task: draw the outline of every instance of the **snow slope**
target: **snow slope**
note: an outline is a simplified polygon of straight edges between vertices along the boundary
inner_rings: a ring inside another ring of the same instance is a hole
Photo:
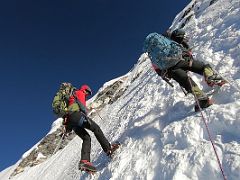
[[[174,88],[172,88],[157,76],[151,69],[150,61],[144,53],[139,59],[133,70],[126,75],[121,87],[126,89],[123,95],[114,103],[106,105],[99,113],[104,120],[103,122],[97,114],[94,118],[110,141],[122,141],[122,147],[111,162],[102,151],[97,141],[92,133],[92,161],[100,171],[93,176],[82,173],[77,170],[77,165],[80,158],[81,142],[80,138],[76,137],[63,149],[44,162],[28,169],[12,178],[14,180],[65,180],[94,179],[105,180],[110,179],[147,180],[198,180],[207,179],[216,180],[223,179],[205,127],[200,115],[193,112],[193,95],[184,96],[179,86],[174,81]],[[210,63],[224,76],[232,83],[222,87],[219,93],[214,95],[215,104],[203,112],[205,116],[221,162],[228,180],[240,180],[240,90],[240,50],[240,24],[239,20],[240,14],[240,0],[219,0],[210,5],[211,0],[202,0],[200,1],[193,1],[181,12],[177,15],[171,28],[181,27],[184,21],[184,28],[191,38],[190,43],[195,47],[193,51],[197,59]],[[11,167],[0,173],[0,180],[8,179],[10,173],[15,167]],[[191,75],[204,90],[208,90],[201,77],[191,73]],[[116,81],[116,79],[105,84],[99,93]],[[186,16],[182,18],[187,9],[189,11]],[[191,18],[185,23],[190,14]]]

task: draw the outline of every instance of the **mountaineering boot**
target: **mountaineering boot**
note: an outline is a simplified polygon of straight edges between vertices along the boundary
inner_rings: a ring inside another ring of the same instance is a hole
[[[207,77],[205,79],[208,85],[212,87],[212,86],[216,85],[221,86],[225,84],[226,82],[226,80],[225,80],[220,76],[216,74],[211,75],[213,76]]]
[[[87,160],[81,160],[79,163],[79,170],[83,171],[92,172],[96,172],[97,171],[96,167],[94,167],[92,163]]]
[[[227,81],[222,78],[221,76],[214,72],[210,66],[208,64],[204,69],[204,74],[205,80],[208,85],[212,87],[212,86],[216,85],[221,86],[227,82]]]
[[[196,85],[192,87],[192,93],[196,96],[198,103],[199,101],[200,108],[199,107],[197,102],[196,101],[195,110],[196,112],[200,110],[201,107],[202,109],[205,108],[206,108],[212,105],[212,102],[206,94]]]
[[[113,155],[116,150],[120,147],[120,143],[119,142],[115,142],[111,144],[111,148],[106,152],[107,156],[111,157],[111,159]]]
[[[209,97],[205,96],[206,97],[200,97],[198,98],[199,106],[197,102],[196,102],[195,106],[194,110],[195,108],[195,112],[201,111],[200,110],[200,108],[203,109],[208,107],[212,105],[213,103],[211,99]]]

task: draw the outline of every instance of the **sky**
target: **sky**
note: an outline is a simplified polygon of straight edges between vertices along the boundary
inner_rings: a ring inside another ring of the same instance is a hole
[[[142,52],[142,45],[145,38],[150,32],[163,32],[168,29],[176,15],[191,1],[189,0],[183,0],[179,1],[173,0],[164,1],[156,0],[123,0],[119,1],[107,0],[89,0],[85,1],[79,0],[43,0],[39,1],[27,0],[9,0],[0,2],[0,80],[1,84],[0,93],[0,109],[1,115],[0,120],[1,124],[0,139],[1,146],[0,161],[0,171],[11,165],[15,164],[21,157],[23,153],[33,146],[47,134],[51,127],[52,122],[57,118],[53,116],[51,105],[54,95],[58,89],[61,82],[71,82],[75,87],[79,87],[83,84],[88,84],[95,94],[105,82],[125,74],[130,70],[137,61]]]

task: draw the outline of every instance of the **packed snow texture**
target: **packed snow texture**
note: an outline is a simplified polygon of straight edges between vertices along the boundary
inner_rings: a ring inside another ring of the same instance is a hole
[[[110,179],[147,180],[200,180],[204,179],[219,180],[222,176],[210,141],[202,119],[199,113],[194,113],[194,99],[192,95],[185,96],[176,82],[172,80],[175,88],[171,87],[153,72],[150,61],[144,53],[133,69],[128,75],[122,86],[128,87],[124,93],[115,103],[105,106],[99,113],[104,121],[97,116],[93,119],[98,123],[110,141],[120,141],[122,145],[115,157],[110,161],[106,156],[92,133],[92,150],[91,155],[92,161],[99,171],[93,176],[80,172],[77,168],[81,152],[81,139],[76,137],[63,149],[41,164],[26,170],[22,173],[12,178],[14,180],[68,180],[91,179],[105,180]],[[196,59],[212,64],[216,70],[229,80],[230,84],[224,85],[218,94],[213,95],[215,104],[204,111],[205,116],[221,162],[226,175],[229,180],[240,180],[240,93],[239,89],[240,85],[240,24],[239,20],[240,14],[240,0],[218,0],[209,7],[210,0],[204,0],[195,2],[195,7],[191,10],[192,16],[190,20],[184,27],[190,38],[190,44],[195,47],[193,51]],[[191,73],[192,78],[207,92],[209,88],[205,85],[202,76]],[[178,14],[173,23],[172,29],[180,26],[183,11]],[[0,173],[0,180],[8,179],[9,173],[14,169],[11,167]],[[195,0],[189,4],[190,8]]]

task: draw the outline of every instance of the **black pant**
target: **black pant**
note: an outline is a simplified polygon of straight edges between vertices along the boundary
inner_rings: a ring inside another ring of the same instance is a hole
[[[91,142],[91,138],[89,134],[85,129],[85,128],[92,131],[100,144],[103,150],[106,152],[110,149],[110,144],[108,140],[107,140],[99,126],[91,119],[80,112],[73,112],[69,117],[68,127],[73,129],[78,136],[83,140],[81,154],[81,160],[86,160],[90,161]],[[85,118],[85,121],[80,128],[79,124],[81,124],[78,122],[82,117]]]
[[[207,65],[202,62],[195,60],[192,61],[192,65],[190,67],[189,65],[189,61],[183,61],[183,60],[181,61],[173,67],[169,69],[168,70],[168,75],[171,79],[172,78],[177,81],[180,85],[181,86],[185,88],[188,93],[192,93],[192,89],[189,80],[190,79],[191,82],[193,86],[196,86],[196,83],[189,77],[189,79],[188,79],[187,71],[190,71],[196,73],[203,76],[204,68],[210,65],[207,64]]]

